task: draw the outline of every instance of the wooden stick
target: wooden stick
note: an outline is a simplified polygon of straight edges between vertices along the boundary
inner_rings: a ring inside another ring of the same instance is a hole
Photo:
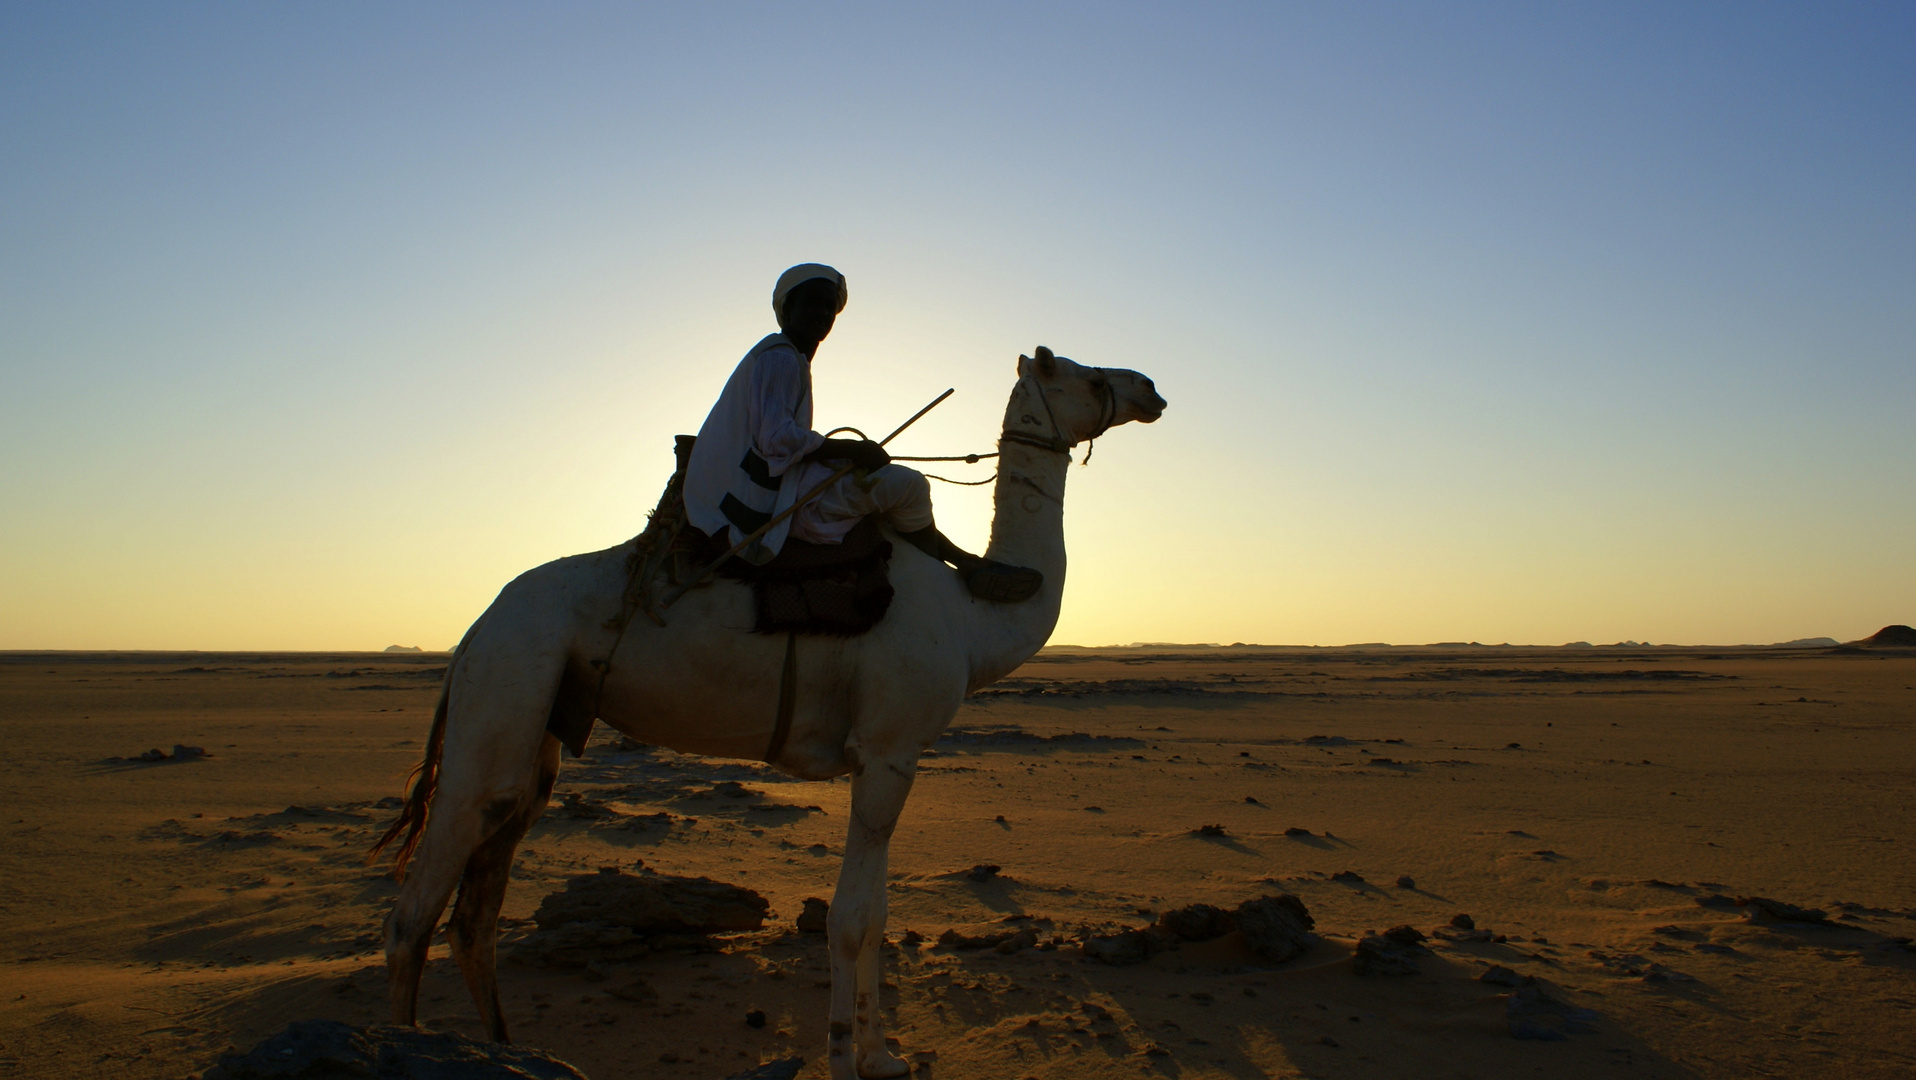
[[[755,542],[852,471],[855,466],[846,464],[797,500],[789,507],[752,532],[694,577],[660,600],[661,609],[668,608],[689,591],[700,585],[727,561],[748,546]],[[878,444],[883,447],[955,392],[955,388],[949,388],[931,402],[919,410]]]

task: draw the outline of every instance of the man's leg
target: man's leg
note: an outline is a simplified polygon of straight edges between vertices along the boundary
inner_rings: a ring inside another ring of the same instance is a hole
[[[903,539],[935,559],[956,567],[973,596],[1001,602],[1019,602],[1037,593],[1044,579],[1038,570],[1004,564],[965,552],[937,529],[933,515],[928,481],[920,472],[893,463],[871,474],[868,493],[874,513],[882,513]]]

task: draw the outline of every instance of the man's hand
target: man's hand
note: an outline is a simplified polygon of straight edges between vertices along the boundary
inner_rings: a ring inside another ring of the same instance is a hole
[[[868,472],[875,471],[890,463],[890,456],[882,446],[869,440],[827,439],[823,445],[809,456],[814,459],[849,461],[856,467]]]

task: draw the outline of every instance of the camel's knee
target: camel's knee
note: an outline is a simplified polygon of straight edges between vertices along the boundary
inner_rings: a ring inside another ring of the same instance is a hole
[[[423,958],[429,944],[430,936],[437,923],[437,917],[421,917],[421,913],[408,911],[406,905],[396,905],[385,920],[385,938],[389,962],[394,960],[411,961]]]
[[[877,916],[869,903],[855,900],[843,899],[833,903],[828,914],[828,932],[829,948],[833,953],[845,958],[855,958],[868,942],[877,922]]]
[[[503,795],[488,801],[481,809],[481,825],[483,834],[490,837],[518,814],[521,808],[521,800],[515,796]]]

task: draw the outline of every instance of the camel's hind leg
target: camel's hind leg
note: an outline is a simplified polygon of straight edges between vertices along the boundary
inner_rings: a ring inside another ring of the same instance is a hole
[[[496,963],[497,921],[508,883],[510,869],[516,847],[547,805],[558,772],[560,743],[548,734],[541,749],[537,783],[524,804],[472,853],[468,859],[448,928],[448,941],[453,955],[460,968],[491,1039],[502,1043],[511,1041],[499,999]]]
[[[562,655],[542,657],[510,640],[488,641],[482,636],[470,644],[447,716],[437,784],[418,849],[410,862],[398,899],[386,922],[386,947],[392,1022],[407,1025],[416,1023],[418,990],[432,934],[449,899],[483,844],[513,822],[545,786],[543,765],[552,755],[545,726],[564,660]],[[502,884],[516,836],[506,847],[506,859],[480,855],[479,880],[495,862]],[[488,892],[475,887],[474,905]]]
[[[481,842],[478,813],[456,814],[447,812],[443,791],[436,801],[424,841],[412,860],[394,907],[385,923],[387,974],[392,1023],[410,1026],[416,1024],[418,992],[433,932],[471,853]]]

